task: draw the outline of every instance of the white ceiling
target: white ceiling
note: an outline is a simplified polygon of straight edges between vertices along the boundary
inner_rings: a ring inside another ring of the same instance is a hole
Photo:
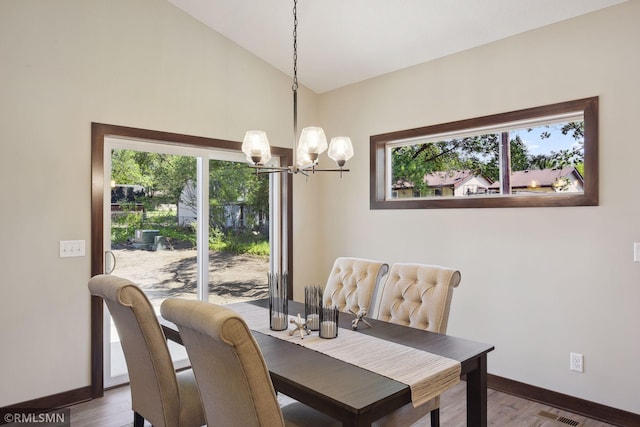
[[[353,83],[451,54],[620,3],[627,0],[300,0],[298,4],[298,81],[318,94]],[[168,0],[173,4],[288,75],[293,75],[293,0]]]

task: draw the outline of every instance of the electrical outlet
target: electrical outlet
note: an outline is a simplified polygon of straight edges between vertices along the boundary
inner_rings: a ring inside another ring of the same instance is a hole
[[[582,354],[574,353],[570,353],[570,370],[582,373],[583,371],[584,373],[584,357]]]

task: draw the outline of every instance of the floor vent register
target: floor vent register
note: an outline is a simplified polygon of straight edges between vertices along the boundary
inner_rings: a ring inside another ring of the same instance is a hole
[[[562,416],[544,411],[540,411],[537,415],[539,417],[548,419],[563,424],[576,427],[580,427],[581,423],[575,420]]]

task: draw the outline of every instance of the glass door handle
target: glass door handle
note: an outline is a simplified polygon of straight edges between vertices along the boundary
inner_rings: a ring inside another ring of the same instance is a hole
[[[105,251],[105,274],[110,274],[115,270],[116,264],[116,257],[114,253],[110,250],[106,250],[108,251]]]

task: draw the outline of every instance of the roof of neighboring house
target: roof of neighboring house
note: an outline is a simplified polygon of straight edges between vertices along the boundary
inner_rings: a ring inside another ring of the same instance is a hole
[[[410,189],[414,187],[413,183],[406,181],[402,180],[398,180],[397,182],[392,184],[392,188],[393,190],[397,190]]]
[[[583,181],[583,177],[581,175],[574,167],[570,166],[559,169],[535,169],[512,172],[510,180],[512,188],[523,188],[530,187],[532,182],[535,182],[535,186],[542,187],[550,187],[560,178],[564,178],[572,174],[581,181]],[[488,188],[500,188],[500,182],[496,181]]]
[[[430,173],[425,176],[425,181],[429,187],[452,187],[457,188],[476,176],[471,170],[461,170],[459,171],[441,171]]]
[[[424,179],[425,183],[430,187],[452,187],[457,188],[469,180],[477,176],[470,170],[460,170],[458,171],[440,171],[427,174]],[[393,184],[393,189],[396,190],[413,188],[414,184],[407,181],[400,180]],[[479,176],[482,178],[486,179],[485,177]],[[488,182],[492,182],[491,181],[487,179]]]

